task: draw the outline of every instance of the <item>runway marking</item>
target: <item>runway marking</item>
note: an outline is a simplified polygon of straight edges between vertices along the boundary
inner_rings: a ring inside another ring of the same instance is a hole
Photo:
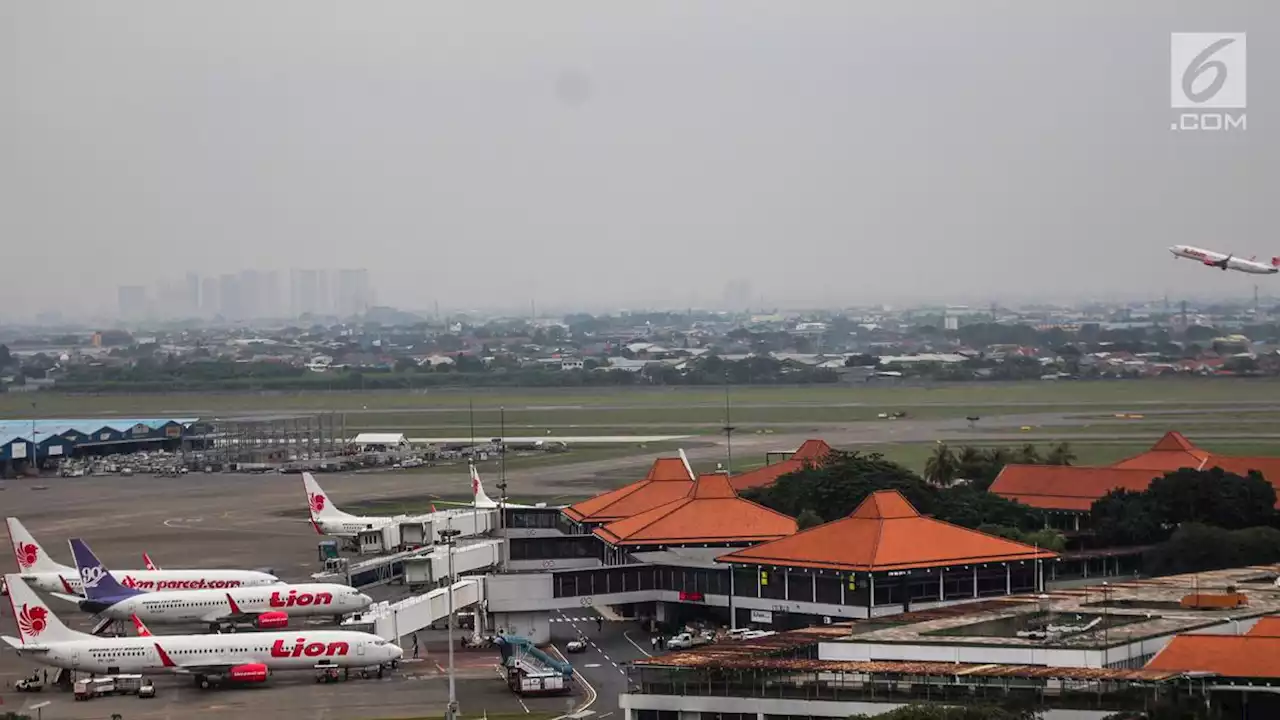
[[[582,666],[585,668],[597,668],[601,667],[601,663],[589,663]]]
[[[624,631],[624,638],[628,640],[633,646],[643,654],[648,657],[654,657],[650,652],[646,650],[629,636],[630,631]]]
[[[598,698],[598,693],[585,677],[580,673],[576,673],[575,676],[590,693],[590,698],[577,708],[573,712],[558,716],[552,720],[564,720],[570,715],[574,715],[585,712]],[[550,647],[561,660],[568,663],[566,656],[552,643]]]
[[[518,695],[515,696],[521,706],[527,714],[531,712],[528,707],[524,702],[523,699]]]

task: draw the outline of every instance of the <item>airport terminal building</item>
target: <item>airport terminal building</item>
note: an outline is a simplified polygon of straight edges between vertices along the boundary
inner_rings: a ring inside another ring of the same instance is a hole
[[[510,628],[540,643],[549,638],[549,622],[563,612],[593,606],[615,606],[627,617],[649,617],[674,626],[692,618],[713,618],[729,626],[785,629],[884,616],[1035,591],[1043,587],[1045,562],[1057,558],[1054,553],[923,516],[897,491],[875,492],[846,518],[800,532],[794,519],[739,497],[733,479],[719,473],[694,477],[679,458],[662,458],[637,482],[565,508],[553,519],[546,510],[509,510],[510,573],[487,577],[487,602],[498,628]],[[540,522],[519,517],[541,513]],[[542,528],[516,529],[537,522]]]

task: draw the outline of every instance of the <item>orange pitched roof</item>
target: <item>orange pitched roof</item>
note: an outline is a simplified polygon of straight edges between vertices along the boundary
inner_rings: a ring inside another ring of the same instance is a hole
[[[1145,669],[1185,672],[1205,672],[1233,678],[1280,678],[1280,637],[1219,635],[1178,635],[1147,663]]]
[[[1280,616],[1272,616],[1261,617],[1248,632],[1247,636],[1276,637],[1280,637]]]
[[[1206,470],[1217,467],[1229,472],[1245,476],[1250,470],[1258,470],[1280,492],[1280,458],[1272,458],[1217,455],[1197,448],[1179,432],[1167,432],[1148,452],[1121,461],[1111,466],[1064,466],[1006,465],[990,487],[990,492],[1029,506],[1043,509],[1088,512],[1094,501],[1114,489],[1136,491],[1145,491],[1155,477],[1187,467]]]
[[[1102,467],[1010,464],[1004,467],[990,487],[989,492],[1031,507],[1050,510],[1089,511],[1094,502],[1116,488],[1137,492],[1146,490],[1153,479],[1164,473],[1152,470]]]
[[[827,523],[778,540],[729,553],[718,558],[720,562],[819,568],[853,571],[876,571],[1056,557],[1055,553],[923,516],[896,489],[873,492],[848,517]]]
[[[644,479],[621,488],[598,495],[565,508],[563,513],[575,522],[610,522],[631,516],[679,499],[687,495],[693,484],[693,479],[681,458],[660,458],[655,461]]]
[[[783,475],[804,469],[806,463],[816,463],[833,450],[825,441],[818,439],[808,439],[786,460],[751,471],[733,476],[731,482],[735,490],[740,491],[750,488],[762,487],[770,485]]]
[[[701,475],[683,498],[595,529],[594,535],[616,546],[703,544],[750,542],[754,543],[770,541],[796,533],[797,527],[795,519],[737,496],[727,477],[721,474]]]
[[[1171,472],[1187,467],[1201,469],[1210,456],[1208,452],[1198,449],[1180,433],[1171,430],[1165,434],[1149,451],[1116,463],[1111,467],[1162,471]]]

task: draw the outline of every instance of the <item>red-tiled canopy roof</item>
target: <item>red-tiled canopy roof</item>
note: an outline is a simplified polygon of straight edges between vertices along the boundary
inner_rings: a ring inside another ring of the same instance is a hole
[[[1087,512],[1095,501],[1116,488],[1139,492],[1145,490],[1153,478],[1163,473],[1158,471],[1104,467],[1021,465],[1011,464],[1005,466],[991,487],[990,492],[1032,507]]]
[[[1088,512],[1093,502],[1114,489],[1144,491],[1155,477],[1184,468],[1207,469],[1218,467],[1228,472],[1243,475],[1252,470],[1260,472],[1280,492],[1280,458],[1243,457],[1217,455],[1197,448],[1178,432],[1167,432],[1149,451],[1105,467],[1076,466],[1006,465],[990,488],[991,493],[1041,509]]]
[[[1247,635],[1251,636],[1270,637],[1280,637],[1280,616],[1272,616],[1261,617],[1256,624],[1248,631]]]
[[[701,475],[685,497],[596,529],[594,534],[615,546],[645,546],[763,542],[794,534],[798,526],[793,518],[738,497],[724,474]]]
[[[866,498],[849,517],[821,525],[782,539],[721,555],[718,561],[746,564],[820,568],[849,571],[875,571],[1023,560],[1055,557],[1055,553],[922,516],[897,490],[876,491]]]
[[[693,484],[693,478],[681,458],[658,458],[644,479],[630,485],[593,497],[570,506],[562,512],[571,519],[580,522],[605,523],[629,517],[682,498],[688,494]]]
[[[1245,636],[1223,635],[1178,635],[1146,665],[1146,669],[1186,672],[1205,672],[1231,678],[1280,678],[1280,637],[1250,635]]]
[[[833,450],[825,441],[818,439],[808,439],[786,460],[751,471],[733,476],[731,482],[735,490],[741,491],[750,488],[761,487],[770,485],[783,475],[804,469],[806,463],[815,464]]]

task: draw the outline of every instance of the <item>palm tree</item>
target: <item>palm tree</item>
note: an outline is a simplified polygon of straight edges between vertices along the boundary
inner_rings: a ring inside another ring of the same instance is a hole
[[[925,475],[927,480],[939,486],[949,486],[955,479],[957,467],[956,459],[947,445],[939,441],[935,450],[928,459],[925,466]]]
[[[1067,442],[1061,442],[1056,445],[1050,450],[1045,459],[1046,464],[1070,466],[1078,457]]]
[[[1017,463],[1024,464],[1041,464],[1042,462],[1038,451],[1034,444],[1027,443],[1020,448],[1014,455],[1014,459]]]

